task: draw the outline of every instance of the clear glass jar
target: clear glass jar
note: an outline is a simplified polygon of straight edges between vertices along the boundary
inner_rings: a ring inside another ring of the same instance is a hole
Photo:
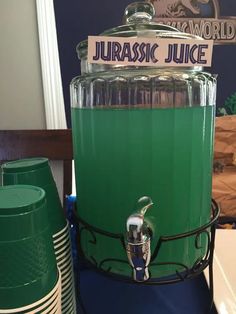
[[[72,123],[78,205],[77,210],[80,217],[89,224],[104,231],[118,234],[126,232],[127,217],[133,212],[136,201],[141,197],[147,195],[153,200],[154,206],[145,214],[153,231],[151,243],[151,250],[155,247],[160,236],[177,234],[195,229],[208,222],[210,218],[211,188],[214,122],[214,112],[216,89],[216,78],[198,66],[190,68],[176,68],[90,64],[87,60],[87,40],[78,45],[77,50],[81,63],[82,75],[74,78],[71,84]],[[171,27],[153,23],[154,9],[148,2],[131,4],[125,11],[125,25],[106,31],[102,35],[107,36],[174,38],[193,39],[193,35],[181,33]],[[96,244],[91,239],[91,233],[84,231],[80,238],[81,246],[87,259],[105,270],[109,268],[112,273],[130,276],[130,266],[120,261],[128,260],[124,250],[118,240],[97,235]],[[199,238],[199,250],[195,246],[193,237],[164,245],[157,256],[158,262],[174,261],[190,266],[206,253],[207,239],[202,234]],[[180,271],[184,268],[168,265],[158,268],[154,260],[150,267],[153,278],[173,274],[176,270]]]

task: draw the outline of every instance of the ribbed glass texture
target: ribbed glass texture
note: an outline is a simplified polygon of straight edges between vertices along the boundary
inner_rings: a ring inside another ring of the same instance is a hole
[[[83,108],[115,108],[119,107],[131,109],[135,107],[146,108],[171,108],[203,106],[211,106],[215,104],[215,97],[216,81],[214,77],[208,73],[191,71],[187,72],[160,71],[152,73],[152,71],[146,72],[148,71],[113,71],[112,75],[104,73],[94,76],[84,76],[76,78],[72,81],[71,88],[71,95],[72,107]]]

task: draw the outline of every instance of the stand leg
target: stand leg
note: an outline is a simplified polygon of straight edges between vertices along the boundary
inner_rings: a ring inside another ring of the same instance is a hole
[[[210,298],[210,303],[209,312],[207,313],[211,313],[212,307],[213,307],[214,297],[214,290],[213,275],[213,264],[212,262],[209,266],[209,282]]]
[[[206,313],[211,313],[212,307],[213,309],[214,295],[214,283],[213,276],[214,278],[213,271],[213,263],[214,253],[215,239],[216,225],[214,224],[211,228],[211,244],[212,246],[210,251],[209,262],[209,281],[210,299],[210,303],[209,312]]]
[[[76,286],[77,304],[77,313],[80,314],[88,314],[86,310],[82,299],[81,292],[81,284],[80,277],[82,265],[81,264],[82,256],[80,255],[80,251],[78,247],[77,256],[77,261],[78,267],[76,279]],[[78,241],[78,237],[77,240]],[[78,243],[80,242],[76,242]],[[78,229],[77,230],[78,232]],[[78,233],[77,234],[78,236]]]

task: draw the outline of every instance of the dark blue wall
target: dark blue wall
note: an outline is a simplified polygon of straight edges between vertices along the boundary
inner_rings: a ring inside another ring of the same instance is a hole
[[[54,0],[54,6],[55,10],[58,41],[60,59],[62,79],[68,126],[70,126],[70,108],[69,85],[71,80],[80,73],[80,65],[76,53],[76,45],[82,40],[87,39],[88,35],[97,35],[107,29],[121,24],[124,10],[125,8],[131,1],[127,0],[101,0],[97,1],[67,0]]]
[[[75,48],[78,43],[87,38],[88,35],[97,35],[107,29],[121,24],[124,10],[127,5],[133,1],[125,0],[101,0],[97,1],[67,0],[54,0],[59,50],[63,87],[66,110],[67,116],[68,126],[70,126],[70,105],[69,86],[71,79],[80,74],[80,67]],[[218,106],[222,106],[226,98],[236,91],[236,45],[231,46],[215,46],[214,51],[212,72],[219,74],[217,102]],[[220,16],[236,16],[236,0],[220,0],[221,7]]]

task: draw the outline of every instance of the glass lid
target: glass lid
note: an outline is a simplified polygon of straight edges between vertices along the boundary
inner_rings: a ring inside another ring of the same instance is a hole
[[[203,39],[200,37],[196,36],[186,33],[181,32],[177,29],[168,25],[160,24],[153,22],[153,19],[155,15],[155,10],[153,5],[149,2],[134,2],[129,5],[125,10],[123,18],[124,25],[112,28],[101,33],[100,36],[123,37],[135,37],[168,38],[191,39]],[[76,48],[79,59],[87,58],[88,40],[84,40],[78,44]]]

